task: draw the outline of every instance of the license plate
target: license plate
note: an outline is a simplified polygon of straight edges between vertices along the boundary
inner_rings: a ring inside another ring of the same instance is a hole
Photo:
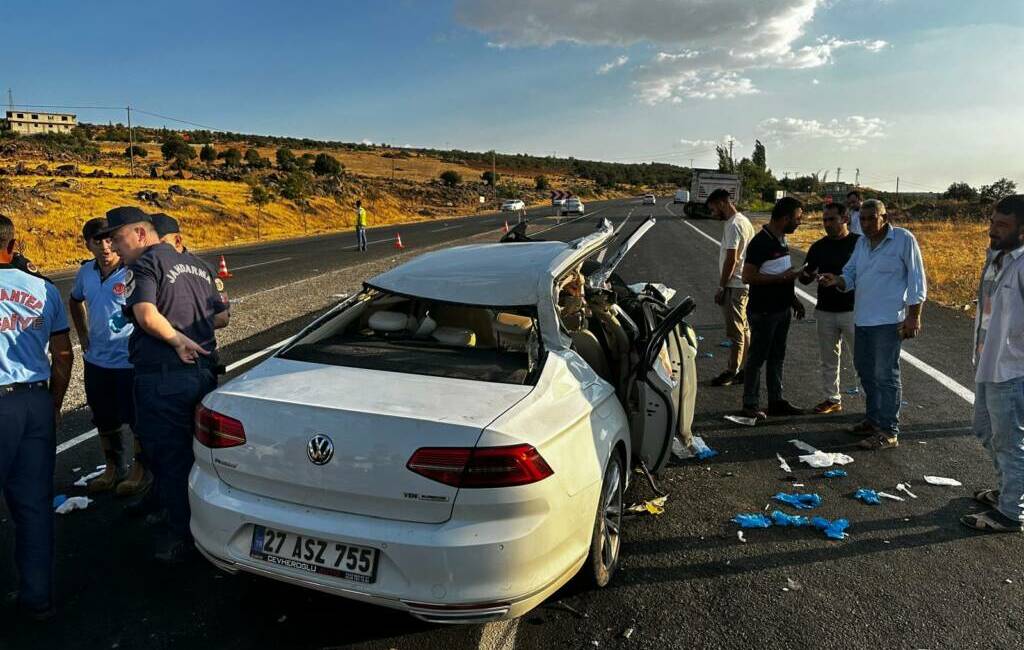
[[[317,574],[328,575],[364,584],[375,583],[379,553],[378,549],[345,543],[328,541],[256,525],[254,527],[250,552],[251,557],[273,564]]]

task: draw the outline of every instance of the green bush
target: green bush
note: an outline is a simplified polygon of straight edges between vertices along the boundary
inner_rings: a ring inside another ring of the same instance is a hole
[[[211,163],[215,161],[217,157],[217,153],[213,146],[209,144],[206,144],[201,148],[199,156],[201,161],[205,163]]]
[[[443,184],[449,187],[454,187],[462,182],[462,177],[460,173],[454,170],[446,170],[440,174],[439,178]]]
[[[147,157],[148,151],[144,148],[137,145],[131,145],[125,148],[124,152],[124,156],[127,158],[133,157],[143,158]]]
[[[177,133],[173,133],[167,137],[161,148],[162,154],[165,160],[175,159],[188,161],[196,157],[196,153],[192,147]]]
[[[314,173],[319,176],[336,176],[341,174],[344,168],[342,164],[336,159],[328,154],[324,153],[319,153],[314,160],[313,169]]]
[[[237,148],[231,147],[217,154],[217,158],[224,160],[224,165],[231,167],[237,167],[241,165],[242,159],[242,153]]]
[[[308,173],[297,170],[289,173],[280,189],[281,196],[287,199],[295,201],[299,201],[304,199],[310,195],[313,185],[313,180]]]

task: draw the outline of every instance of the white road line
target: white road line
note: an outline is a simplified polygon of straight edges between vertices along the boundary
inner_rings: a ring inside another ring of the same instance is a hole
[[[974,392],[919,358],[902,349],[900,357],[910,365],[922,371],[943,386],[972,405],[974,404],[975,398]],[[684,221],[683,223],[713,243],[720,246],[720,242],[688,221]],[[817,299],[798,287],[795,287],[796,293],[803,299],[812,305],[817,305]]]
[[[292,337],[290,337],[265,348],[227,366],[226,370],[230,372],[237,368],[253,361],[265,355],[282,347],[291,341]],[[98,435],[98,430],[94,428],[69,440],[57,446],[56,450],[56,454],[60,454]]]
[[[234,268],[234,271],[239,271],[260,266],[291,260],[291,257],[282,258],[263,262],[240,266]]]
[[[515,639],[520,618],[495,622],[486,624],[482,629],[480,641],[478,646],[479,650],[512,650],[515,646]]]

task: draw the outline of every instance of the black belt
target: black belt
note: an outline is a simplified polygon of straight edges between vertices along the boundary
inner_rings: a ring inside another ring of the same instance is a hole
[[[36,381],[38,382],[16,383],[0,386],[0,398],[16,392],[31,390],[46,390],[48,387],[48,381]]]

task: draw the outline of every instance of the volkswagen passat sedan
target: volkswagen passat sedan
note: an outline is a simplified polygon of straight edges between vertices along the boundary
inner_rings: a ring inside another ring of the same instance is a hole
[[[683,320],[694,304],[688,298],[669,309],[670,290],[659,284],[625,285],[613,268],[654,221],[650,219],[612,250],[616,233],[606,221],[595,233],[571,242],[535,241],[522,234],[516,243],[465,246],[425,254],[366,282],[364,290],[317,319],[271,358],[208,395],[197,412],[196,461],[189,480],[193,533],[198,547],[212,563],[230,572],[242,571],[404,611],[432,622],[476,622],[521,616],[577,574],[599,588],[612,580],[619,562],[624,491],[634,465],[655,472],[666,463],[674,434],[687,434],[694,408],[696,337]]]

